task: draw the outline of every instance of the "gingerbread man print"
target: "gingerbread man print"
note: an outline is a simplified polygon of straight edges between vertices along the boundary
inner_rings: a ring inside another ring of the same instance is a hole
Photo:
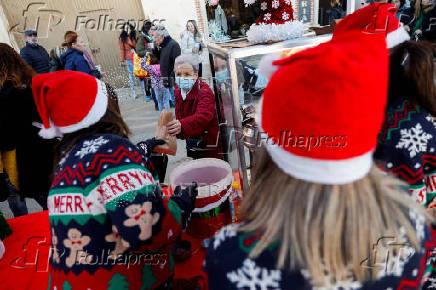
[[[112,225],[112,233],[105,236],[105,240],[108,242],[115,242],[116,244],[114,250],[110,252],[109,258],[114,260],[118,259],[116,258],[121,254],[129,247],[129,243],[121,238],[116,227]]]
[[[125,209],[125,213],[130,218],[124,221],[124,226],[128,227],[139,226],[140,231],[139,240],[145,240],[149,239],[152,235],[152,226],[158,222],[160,216],[157,212],[152,215],[151,212],[152,206],[152,202],[145,202],[141,205],[135,204],[129,206]]]
[[[87,255],[83,248],[89,244],[91,240],[89,236],[82,236],[81,232],[75,228],[70,228],[67,234],[68,238],[63,241],[64,246],[70,249],[70,255],[66,259],[66,264],[70,269],[75,263],[84,264],[89,264],[92,260],[92,255]]]

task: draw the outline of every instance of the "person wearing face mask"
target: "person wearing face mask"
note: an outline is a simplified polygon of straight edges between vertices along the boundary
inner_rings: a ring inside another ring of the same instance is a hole
[[[178,138],[186,140],[187,156],[196,159],[209,157],[222,159],[222,155],[221,144],[218,132],[219,128],[214,95],[212,91],[207,84],[199,79],[198,74],[199,67],[196,59],[191,55],[184,54],[176,58],[175,63],[175,73],[176,79],[175,96],[176,104],[175,109],[176,119],[168,124],[168,133]]]
[[[100,79],[101,75],[97,69],[92,69],[90,65],[86,59],[85,60],[84,53],[85,49],[84,44],[78,35],[78,34],[73,32],[65,36],[65,42],[61,45],[67,47],[67,51],[61,55],[61,63],[64,67],[65,70],[84,72],[97,78]]]
[[[38,44],[37,32],[34,30],[25,30],[26,41],[26,45],[20,50],[20,55],[25,61],[28,64],[38,73],[48,73],[50,68],[49,61],[49,55],[45,49]]]

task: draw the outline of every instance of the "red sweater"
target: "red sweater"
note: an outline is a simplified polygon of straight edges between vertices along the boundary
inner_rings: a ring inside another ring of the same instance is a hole
[[[194,138],[201,138],[208,146],[207,157],[218,158],[222,159],[222,155],[221,142],[219,134],[219,126],[215,104],[215,98],[213,92],[206,83],[200,80],[197,80],[190,92],[187,95],[185,100],[182,99],[180,88],[176,85],[175,90],[175,98],[176,104],[175,109],[176,117],[181,123],[182,131],[177,137],[181,139]]]

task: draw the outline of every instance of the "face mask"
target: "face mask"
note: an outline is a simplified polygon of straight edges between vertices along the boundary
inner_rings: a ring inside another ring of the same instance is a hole
[[[28,42],[30,45],[34,47],[38,45],[38,39],[29,39]]]
[[[176,83],[182,90],[187,91],[191,90],[193,86],[195,83],[194,79],[192,78],[176,77]]]
[[[229,74],[227,70],[222,70],[224,71],[220,71],[216,73],[215,74],[215,78],[218,84],[226,82],[229,78]]]

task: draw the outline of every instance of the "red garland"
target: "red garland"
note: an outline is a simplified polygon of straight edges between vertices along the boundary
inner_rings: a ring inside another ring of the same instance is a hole
[[[261,0],[261,13],[258,20],[257,20],[256,24],[262,24],[260,23],[269,24],[282,24],[286,22],[294,20],[293,13],[294,11],[292,7],[291,0]]]

